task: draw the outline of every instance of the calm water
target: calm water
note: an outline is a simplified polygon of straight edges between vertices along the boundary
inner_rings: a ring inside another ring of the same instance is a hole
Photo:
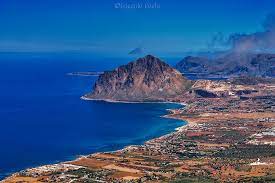
[[[96,77],[91,77],[69,76],[65,73],[77,71],[100,71],[112,68],[126,62],[130,59],[100,59],[70,58],[54,56],[48,57],[43,57],[26,55],[17,57],[0,56],[0,155],[0,180],[12,172],[39,165],[58,162],[75,158],[77,155],[86,154],[98,151],[116,150],[130,144],[141,144],[146,140],[168,133],[177,127],[183,125],[182,121],[160,118],[161,115],[166,114],[166,109],[179,107],[179,105],[173,104],[124,104],[86,101],[80,100],[80,96],[90,91]]]

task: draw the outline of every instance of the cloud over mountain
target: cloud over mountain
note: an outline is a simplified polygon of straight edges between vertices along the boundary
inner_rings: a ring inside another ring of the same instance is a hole
[[[263,31],[248,34],[242,33],[237,33],[231,34],[227,39],[222,33],[218,33],[212,37],[212,39],[209,44],[208,42],[208,47],[210,48],[229,47],[231,52],[240,52],[238,53],[245,52],[275,52],[275,13],[269,13],[265,18],[265,19],[262,24],[263,30]]]

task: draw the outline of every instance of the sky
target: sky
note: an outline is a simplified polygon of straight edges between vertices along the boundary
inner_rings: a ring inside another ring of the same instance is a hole
[[[163,55],[176,55],[184,52],[197,51],[210,51],[209,44],[214,36],[219,33],[225,36],[235,33],[241,33],[250,34],[262,30],[262,22],[267,14],[275,11],[275,0],[194,0],[190,1],[184,0],[23,0],[0,0],[0,52],[86,52],[99,54],[118,55],[128,54],[132,50],[138,47],[141,47],[148,52]]]

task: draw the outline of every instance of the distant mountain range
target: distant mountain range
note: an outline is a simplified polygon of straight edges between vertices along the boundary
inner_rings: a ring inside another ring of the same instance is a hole
[[[132,50],[127,54],[131,55],[139,55],[144,54],[144,48],[140,47],[139,47],[137,48],[136,48]]]
[[[214,75],[223,77],[242,76],[246,76],[269,77],[275,77],[275,54],[248,54],[230,53],[217,58],[212,58],[188,56],[186,57],[176,65],[176,69],[183,73],[189,74],[190,73],[197,74],[201,74]]]
[[[94,86],[93,92],[84,96],[87,99],[112,100],[119,101],[166,101],[169,97],[173,97],[177,96],[191,86],[191,81],[190,81],[183,77],[181,73],[164,62],[157,58],[151,55],[148,55],[135,61],[119,67],[112,71],[107,71],[100,75]]]

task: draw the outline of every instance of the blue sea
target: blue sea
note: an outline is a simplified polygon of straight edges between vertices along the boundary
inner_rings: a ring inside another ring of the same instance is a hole
[[[177,127],[181,126],[186,122],[159,117],[167,113],[166,109],[181,107],[176,104],[133,104],[111,103],[96,101],[85,101],[80,99],[81,96],[91,91],[93,83],[96,81],[97,77],[91,76],[70,76],[66,73],[81,71],[100,71],[109,70],[127,62],[132,60],[128,58],[109,58],[89,56],[84,56],[76,54],[67,55],[51,54],[40,54],[24,53],[20,54],[6,53],[0,53],[0,180],[14,172],[27,168],[41,165],[74,159],[78,156],[88,154],[95,152],[117,150],[131,144],[143,144],[146,140],[166,134],[172,131]]]

